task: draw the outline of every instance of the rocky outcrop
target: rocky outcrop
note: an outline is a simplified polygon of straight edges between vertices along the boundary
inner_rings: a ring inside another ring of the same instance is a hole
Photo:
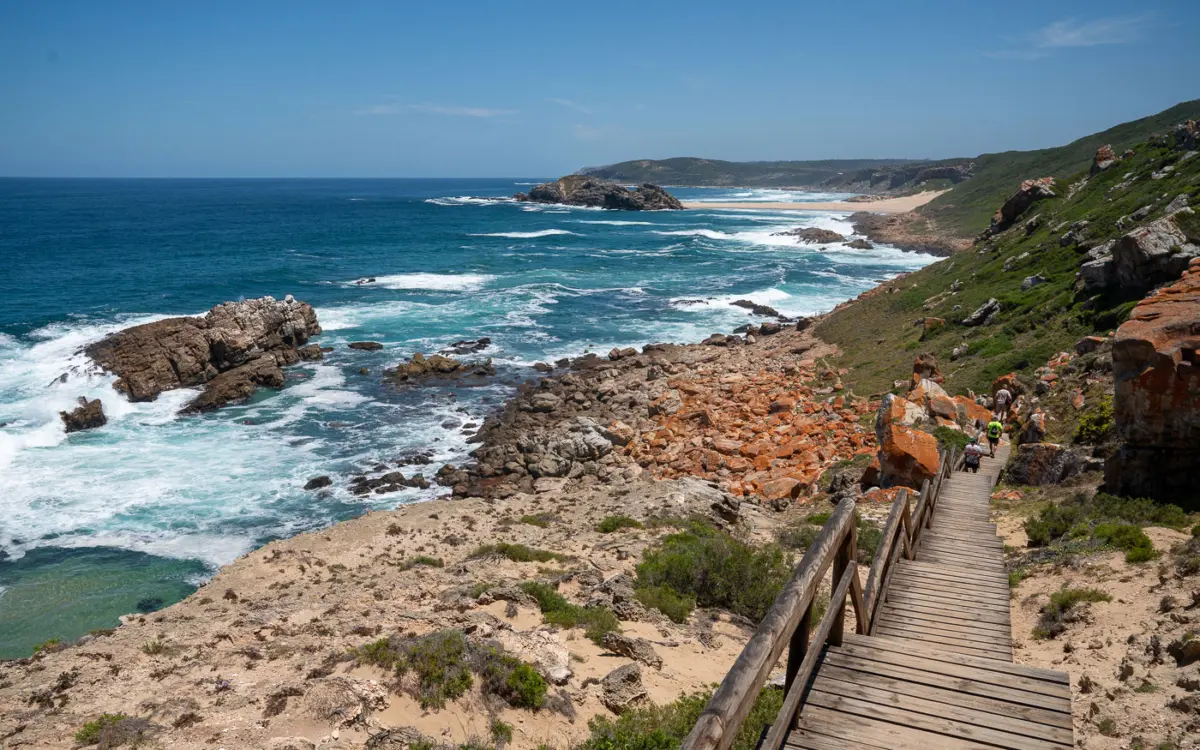
[[[621,210],[680,210],[684,208],[677,199],[659,186],[647,183],[630,190],[619,184],[584,175],[569,175],[558,180],[533,187],[528,193],[519,193],[514,196],[517,201],[582,206]]]
[[[844,243],[847,248],[869,250],[874,248],[874,245],[866,239],[857,238]]]
[[[1019,217],[1038,201],[1055,197],[1054,187],[1056,182],[1053,177],[1044,177],[1037,179],[1025,180],[1014,194],[1008,198],[993,216],[990,227],[983,233],[983,239],[1004,231],[1013,225]]]
[[[642,680],[641,670],[638,664],[632,663],[615,669],[605,676],[601,682],[603,704],[614,713],[620,714],[630,709],[642,704],[648,700],[648,692]]]
[[[1115,382],[1114,422],[1121,449],[1106,464],[1106,487],[1122,495],[1148,496],[1196,507],[1200,485],[1195,468],[1200,462],[1200,279],[1200,259],[1192,261],[1182,279],[1139,302],[1114,337],[1112,361]]]
[[[1187,208],[1133,230],[1120,238],[1112,249],[1112,274],[1110,281],[1125,291],[1143,293],[1156,285],[1179,278],[1193,258],[1200,256],[1200,226],[1192,209]]]
[[[100,427],[108,423],[100,399],[88,400],[85,396],[78,399],[79,406],[71,411],[61,411],[60,416],[65,426],[65,432],[70,433]]]
[[[994,322],[1000,311],[1000,304],[997,299],[991,298],[961,321],[962,325],[973,327],[983,325],[988,325]]]
[[[1090,175],[1093,176],[1107,169],[1117,162],[1117,157],[1111,146],[1106,144],[1098,148],[1093,160],[1090,170]]]
[[[813,227],[804,227],[775,233],[771,236],[786,236],[793,237],[802,242],[816,244],[828,244],[845,242],[846,238],[842,234],[825,229]]]
[[[1005,468],[1004,481],[1009,484],[1020,485],[1036,485],[1057,484],[1092,468],[1096,468],[1088,457],[1078,450],[1052,443],[1032,443],[1019,445]]]
[[[879,458],[882,482],[887,486],[902,485],[918,490],[924,480],[932,480],[939,468],[938,445],[937,440],[931,434],[899,424],[884,425],[878,436],[880,445]]]
[[[87,347],[85,351],[100,367],[119,376],[113,386],[134,401],[153,401],[161,392],[184,387],[205,386],[205,392],[183,409],[187,412],[203,411],[252,394],[258,386],[283,387],[284,379],[282,367],[313,356],[312,349],[305,346],[310,337],[322,332],[312,307],[289,296],[280,301],[271,297],[224,303],[213,308],[203,317],[172,318],[123,330]]]
[[[395,382],[402,382],[432,377],[457,377],[469,375],[495,375],[495,370],[489,358],[482,362],[466,363],[452,357],[435,354],[427,358],[419,352],[413,355],[408,362],[398,364],[395,368],[385,371],[385,376]]]

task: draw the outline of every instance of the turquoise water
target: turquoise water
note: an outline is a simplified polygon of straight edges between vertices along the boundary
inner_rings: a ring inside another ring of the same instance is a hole
[[[533,180],[0,180],[0,513],[0,658],[26,655],[34,643],[115,624],[116,615],[176,602],[214,569],[268,540],[317,528],[364,512],[431,497],[435,490],[358,498],[341,490],[350,474],[414,451],[433,450],[434,464],[402,469],[410,473],[465,459],[467,431],[533,373],[533,362],[655,341],[689,341],[748,322],[747,313],[729,302],[746,297],[791,314],[819,313],[899,272],[919,268],[932,259],[883,247],[868,251],[802,246],[771,233],[806,225],[851,232],[841,216],[830,213],[711,210],[638,214],[516,204],[499,199],[526,188]],[[79,348],[113,330],[171,315],[197,314],[224,300],[289,293],[314,304],[325,332],[319,342],[335,349],[323,362],[292,367],[287,388],[208,415],[180,418],[174,414],[193,394],[173,391],[148,404],[127,404],[111,388],[112,378],[89,367]],[[488,335],[499,374],[493,383],[477,388],[393,388],[382,384],[379,370],[413,354]],[[111,421],[104,429],[65,436],[57,414],[81,395],[101,398]],[[836,197],[768,191],[679,189],[680,198],[696,200],[818,200]],[[308,477],[333,474],[334,492],[323,496],[300,489]],[[365,338],[385,344],[381,352],[350,351],[344,344]]]

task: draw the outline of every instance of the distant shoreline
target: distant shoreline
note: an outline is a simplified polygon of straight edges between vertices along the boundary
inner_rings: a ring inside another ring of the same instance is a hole
[[[750,209],[816,211],[866,211],[889,214],[906,213],[933,200],[947,191],[928,191],[908,196],[867,201],[805,202],[709,202],[683,201],[684,209]]]

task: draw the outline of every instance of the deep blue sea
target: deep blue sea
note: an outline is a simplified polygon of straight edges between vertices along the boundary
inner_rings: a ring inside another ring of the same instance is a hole
[[[27,655],[34,643],[114,625],[119,614],[150,610],[180,600],[217,567],[267,541],[321,527],[365,512],[431,497],[433,490],[356,498],[341,490],[352,473],[414,450],[434,450],[438,464],[464,460],[468,430],[533,373],[533,362],[655,341],[690,341],[749,322],[747,312],[728,303],[746,297],[791,314],[819,313],[900,272],[918,268],[933,259],[884,247],[866,251],[802,245],[771,233],[806,225],[851,233],[843,214],[739,210],[632,213],[511,203],[502,199],[538,180],[0,180],[0,658]],[[325,332],[318,342],[335,349],[323,362],[294,366],[282,392],[262,391],[250,402],[201,416],[175,416],[192,392],[169,392],[153,403],[126,403],[80,354],[80,347],[120,328],[169,316],[202,313],[220,301],[289,293],[314,305]],[[495,384],[479,388],[387,387],[380,371],[411,354],[486,335],[499,371]],[[57,414],[83,395],[102,398],[110,422],[102,429],[66,436]],[[828,200],[843,196],[761,190],[675,189],[684,200]],[[305,480],[321,473],[336,477],[331,498],[301,490]],[[345,344],[363,338],[384,343],[382,352],[349,351]]]

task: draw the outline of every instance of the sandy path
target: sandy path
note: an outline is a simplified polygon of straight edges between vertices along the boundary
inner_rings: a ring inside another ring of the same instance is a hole
[[[837,211],[866,211],[891,214],[908,212],[931,201],[947,191],[927,191],[914,195],[870,201],[852,202],[817,202],[795,203],[771,202],[682,202],[686,209],[753,209],[776,210]]]

